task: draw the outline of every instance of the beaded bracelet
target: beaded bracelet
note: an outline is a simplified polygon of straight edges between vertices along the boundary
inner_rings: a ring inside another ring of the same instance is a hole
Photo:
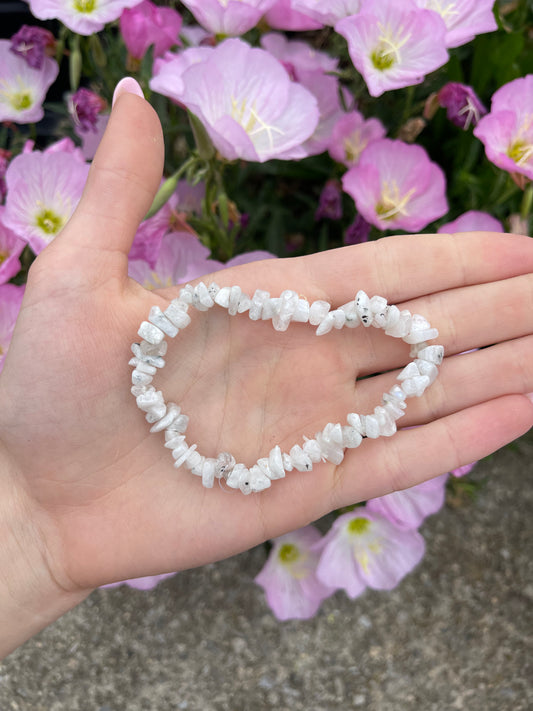
[[[427,341],[438,337],[438,332],[421,316],[388,304],[385,298],[378,296],[369,297],[364,291],[359,291],[353,300],[332,311],[329,302],[320,300],[310,303],[292,290],[284,290],[278,298],[272,298],[268,292],[258,289],[251,298],[238,286],[226,287],[201,282],[195,286],[186,284],[164,312],[157,306],[152,307],[148,319],[141,324],[138,333],[142,341],[131,346],[134,357],[128,363],[133,366],[131,391],[151,427],[150,432],[165,432],[165,447],[171,449],[175,467],[184,465],[194,474],[200,477],[204,486],[211,489],[215,479],[224,479],[230,488],[239,489],[245,494],[270,488],[272,480],[282,478],[291,470],[311,471],[315,462],[327,461],[337,466],[342,462],[346,448],[357,448],[365,437],[392,436],[396,431],[396,421],[404,415],[406,397],[420,396],[438,375],[438,366],[443,361],[444,351],[442,345],[428,345]],[[231,316],[247,312],[251,321],[272,319],[275,330],[285,331],[291,322],[310,323],[319,336],[343,327],[354,328],[358,326],[382,328],[387,335],[401,339],[412,346],[410,356],[414,359],[396,376],[400,382],[383,395],[382,401],[370,415],[347,414],[347,425],[329,423],[311,439],[305,437],[302,445],[296,444],[285,454],[277,444],[268,455],[249,467],[237,462],[229,452],[222,452],[216,458],[204,456],[198,452],[196,444],[189,445],[184,437],[190,419],[173,403],[165,403],[162,393],[151,386],[153,375],[166,364],[163,358],[167,350],[165,335],[173,338],[191,322],[188,310],[190,304],[200,311],[207,311],[216,304],[227,309]]]

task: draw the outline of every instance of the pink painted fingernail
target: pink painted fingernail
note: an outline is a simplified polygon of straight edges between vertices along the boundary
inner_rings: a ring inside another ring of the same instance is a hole
[[[134,94],[141,98],[145,98],[143,92],[138,82],[132,77],[125,77],[118,82],[114,91],[112,102],[113,107],[119,96],[125,93],[129,93]]]

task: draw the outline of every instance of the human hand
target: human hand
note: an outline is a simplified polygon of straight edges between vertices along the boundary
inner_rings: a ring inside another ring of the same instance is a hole
[[[533,390],[533,278],[533,241],[526,237],[485,234],[403,236],[300,258],[258,262],[217,273],[213,278],[220,286],[238,284],[249,294],[261,287],[275,295],[290,287],[312,300],[324,298],[336,306],[351,300],[359,288],[424,316],[438,329],[447,356],[438,379],[420,399],[410,400],[401,428],[392,439],[366,440],[357,450],[348,450],[342,465],[316,464],[312,473],[292,472],[263,493],[248,497],[216,487],[208,491],[186,469],[175,470],[161,434],[152,435],[130,392],[130,345],[153,304],[164,308],[180,289],[176,287],[150,293],[127,277],[127,254],[137,226],[147,210],[160,181],[163,144],[157,118],[147,103],[127,93],[118,99],[79,206],[71,221],[32,266],[23,305],[0,381],[0,496],[10,535],[23,530],[21,549],[38,551],[26,557],[34,565],[42,564],[56,589],[79,598],[98,585],[126,578],[173,571],[220,559],[313,521],[332,509],[412,485],[484,456],[525,432],[533,422],[533,404],[521,394]],[[370,412],[396,378],[391,372],[409,361],[408,347],[372,328],[336,331],[319,339],[309,327],[293,324],[285,334],[274,331],[271,325],[214,308],[206,314],[193,313],[193,323],[169,345],[166,368],[155,377],[167,400],[177,402],[191,418],[186,439],[211,456],[227,450],[249,465],[278,443],[284,451],[332,422],[343,421],[348,412]],[[455,354],[485,346],[490,347],[460,356]],[[355,383],[356,378],[381,373]]]

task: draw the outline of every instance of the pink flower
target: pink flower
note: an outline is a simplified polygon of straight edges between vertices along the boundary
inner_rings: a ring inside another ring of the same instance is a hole
[[[294,9],[292,5],[294,0],[277,0],[270,10],[265,13],[265,20],[269,26],[275,29],[293,31],[303,31],[321,29],[323,25],[305,14]]]
[[[489,160],[499,167],[509,172],[520,173],[533,180],[533,73],[522,78],[515,79],[503,86],[493,94],[490,113],[481,118],[474,131],[474,135],[484,143],[486,154]]]
[[[103,29],[105,24],[118,19],[124,8],[130,8],[138,4],[142,0],[28,0],[31,11],[34,16],[41,20],[58,19],[71,30],[82,35],[90,35]]]
[[[412,0],[405,0],[401,3],[391,0],[366,0],[359,14],[339,21],[335,26],[335,30],[347,39],[350,56],[354,65],[364,78],[371,96],[377,97],[389,90],[405,87],[422,82],[425,75],[446,63],[449,57],[444,42],[446,28],[442,19],[435,12],[418,9]]]
[[[402,491],[396,491],[378,498],[372,499],[367,502],[367,510],[380,514],[401,529],[418,529],[426,517],[439,511],[444,505],[446,481],[449,474],[444,474]]]
[[[112,588],[118,587],[122,585],[126,585],[132,588],[144,591],[152,590],[161,582],[169,577],[173,577],[177,573],[168,573],[152,576],[148,576],[125,580],[101,586],[101,589]]]
[[[501,223],[495,218],[485,212],[472,210],[464,213],[458,217],[453,221],[447,223],[438,228],[437,233],[447,233],[470,232],[478,231],[503,232],[505,231]]]
[[[276,0],[183,0],[183,4],[190,10],[199,24],[213,34],[228,36],[234,36],[243,34],[256,25],[264,13],[272,7]]]
[[[53,35],[50,31],[40,27],[34,26],[23,25],[18,32],[11,37],[11,51],[24,59],[30,67],[38,70],[42,69],[45,58],[45,52],[48,47],[52,52],[55,45],[55,39]]]
[[[0,203],[3,203],[7,190],[5,182],[5,176],[9,160],[12,154],[8,150],[0,148]]]
[[[321,533],[311,525],[290,533],[282,536],[272,541],[273,546],[267,561],[255,580],[265,591],[267,602],[277,618],[281,620],[294,619],[307,619],[315,615],[322,602],[334,592],[334,588],[324,584],[316,577],[316,566],[320,555],[312,549],[321,539]]]
[[[366,146],[373,141],[385,137],[386,130],[381,122],[375,118],[365,120],[360,112],[354,110],[340,116],[333,128],[328,147],[328,151],[333,159],[349,167],[357,163],[360,155]]]
[[[80,139],[82,144],[80,149],[84,160],[92,160],[96,153],[96,151],[106,129],[110,116],[109,114],[99,114],[96,120],[94,131],[86,132],[81,130],[81,127],[75,126],[74,131]]]
[[[338,220],[342,218],[342,196],[340,186],[336,180],[332,179],[327,181],[320,194],[318,207],[315,213],[315,220],[327,219]]]
[[[291,5],[293,9],[323,24],[333,26],[339,20],[348,16],[353,15],[359,12],[362,0],[329,0],[326,2],[320,2],[316,0],[291,0]]]
[[[434,11],[440,15],[445,23],[447,30],[445,38],[446,46],[450,48],[462,45],[472,40],[476,35],[494,31],[497,27],[493,12],[494,0],[447,0],[415,0],[418,7]]]
[[[96,133],[97,129],[98,116],[106,106],[105,100],[100,96],[91,90],[84,88],[80,88],[70,96],[68,103],[68,110],[77,128],[83,133],[91,132]]]
[[[17,274],[21,267],[19,257],[26,243],[19,238],[8,228],[3,224],[3,217],[5,210],[5,206],[0,206],[0,284],[4,284]]]
[[[316,49],[306,42],[299,40],[289,40],[281,33],[272,32],[261,36],[261,46],[282,63],[294,80],[299,81],[302,73],[319,71],[324,72],[334,72],[338,66],[338,59],[333,57],[326,53]]]
[[[22,239],[28,242],[33,251],[37,254],[51,242],[70,218],[80,198],[87,176],[89,166],[80,160],[77,152],[51,151],[43,153],[36,151],[32,153],[22,153],[11,161],[6,173],[7,194],[4,224]]]
[[[0,373],[3,367],[6,354],[10,344],[15,325],[21,305],[25,287],[11,284],[4,284],[0,286]]]
[[[380,229],[387,230],[400,228],[410,232],[417,232],[446,213],[448,209],[445,192],[446,187],[444,174],[440,167],[429,159],[425,150],[419,146],[385,138],[374,141],[365,148],[360,157],[359,162],[344,175],[342,180],[344,190],[353,197],[358,211],[366,220]]]
[[[439,104],[447,110],[447,116],[450,121],[460,128],[467,130],[470,126],[475,127],[482,116],[488,112],[473,89],[466,85],[456,82],[449,82],[441,88],[437,95]]]
[[[213,143],[222,156],[230,160],[240,159],[263,162],[274,158],[298,159],[307,155],[301,145],[314,131],[318,121],[318,111],[314,95],[298,84],[294,84],[280,63],[265,50],[252,48],[242,40],[230,38],[213,49],[199,48],[187,50],[181,54],[182,62],[188,53],[195,52],[195,60],[203,50],[205,58],[187,67],[176,82],[183,93],[167,93],[187,107],[204,125]],[[165,94],[160,81],[157,89],[153,79],[150,86]],[[166,87],[170,81],[170,70],[166,75]],[[157,69],[161,78],[161,65]]]
[[[359,214],[357,214],[352,224],[347,229],[344,236],[344,244],[348,245],[359,244],[368,241],[369,235],[370,235],[371,225]]]
[[[31,123],[39,121],[44,115],[42,105],[49,87],[55,80],[58,74],[59,68],[56,61],[48,57],[43,58],[42,67],[38,69],[32,68],[24,58],[12,52],[10,40],[0,40],[0,122],[9,121],[20,123]]]
[[[354,511],[338,517],[328,533],[316,547],[317,551],[321,553],[316,572],[318,578],[326,585],[344,589],[350,598],[355,598],[363,592],[366,587],[389,590],[397,586],[401,579],[417,565],[424,555],[425,545],[422,536],[415,530],[404,530],[399,528],[384,517],[363,507],[357,507]]]
[[[176,44],[180,44],[179,35],[182,23],[182,18],[176,10],[170,7],[160,7],[147,0],[143,0],[139,4],[130,9],[126,8],[121,14],[119,26],[125,44],[130,55],[139,61],[143,58],[150,45],[154,45],[154,57],[160,56]]]
[[[154,61],[153,70],[153,75],[149,82],[150,89],[154,91],[170,98],[180,103],[185,90],[185,85],[183,79],[183,74],[188,68],[194,64],[201,63],[209,58],[214,51],[212,47],[193,47],[178,53],[166,52],[163,57],[158,58]]]

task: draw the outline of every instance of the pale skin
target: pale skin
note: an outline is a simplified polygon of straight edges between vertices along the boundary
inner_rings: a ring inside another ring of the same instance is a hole
[[[130,391],[130,345],[153,304],[165,307],[179,287],[149,292],[127,277],[127,254],[138,224],[145,214],[161,179],[163,152],[162,130],[148,102],[125,92],[118,98],[81,202],[70,222],[32,266],[23,305],[0,380],[0,650],[3,656],[85,598],[97,586],[121,579],[180,570],[224,558],[315,520],[330,510],[415,484],[486,455],[526,432],[533,423],[533,404],[524,394],[533,391],[533,240],[527,237],[478,233],[397,237],[302,258],[257,262],[213,275],[219,286],[237,284],[250,295],[259,287],[275,295],[291,287],[312,301],[323,298],[338,306],[352,299],[359,288],[423,315],[438,329],[447,354],[439,377],[422,398],[411,399],[400,425],[405,428],[390,439],[366,440],[357,450],[348,450],[342,465],[319,464],[309,473],[292,472],[263,493],[247,496],[216,486],[208,491],[184,468],[176,470],[162,434],[152,434]],[[357,377],[401,368],[410,359],[407,346],[373,328],[338,331],[318,339],[309,326],[293,324],[285,334],[275,333],[271,323],[253,323],[245,316],[232,317],[217,307],[206,314],[194,313],[192,324],[169,345],[167,364],[154,383],[191,418],[186,438],[209,457],[228,450],[249,466],[278,443],[284,451],[332,422],[344,422],[347,412],[371,412],[395,381],[393,372],[355,383]],[[483,346],[490,348],[459,356],[455,354]]]

